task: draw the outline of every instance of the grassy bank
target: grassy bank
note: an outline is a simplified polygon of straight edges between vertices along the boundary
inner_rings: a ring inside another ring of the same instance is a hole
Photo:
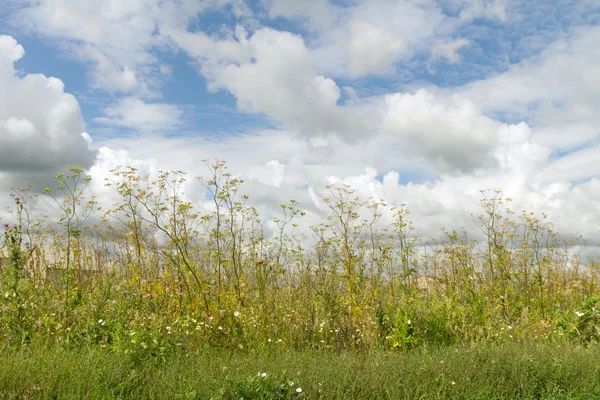
[[[194,354],[179,352],[158,363],[156,359],[141,360],[131,355],[113,353],[101,348],[66,349],[58,347],[25,347],[17,351],[5,348],[0,363],[0,395],[8,399],[63,399],[74,398],[107,399],[111,398],[222,399],[453,399],[600,399],[600,347],[565,344],[504,344],[500,345],[478,345],[436,348],[423,347],[417,350],[397,352],[378,351],[369,353],[304,351],[265,352],[239,352],[205,349]]]

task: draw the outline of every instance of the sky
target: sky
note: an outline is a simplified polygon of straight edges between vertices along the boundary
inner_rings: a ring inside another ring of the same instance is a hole
[[[242,190],[267,219],[277,214],[280,205],[294,198],[307,213],[307,224],[317,222],[327,212],[319,197],[327,184],[348,184],[364,197],[373,196],[395,206],[406,204],[418,235],[438,235],[440,226],[452,229],[473,225],[470,213],[480,214],[481,190],[498,189],[512,199],[511,209],[545,213],[561,233],[600,241],[600,4],[597,0],[59,0],[0,0],[0,213],[0,217],[9,218],[4,209],[11,204],[10,188],[31,185],[36,192],[52,184],[55,173],[80,163],[92,177],[91,192],[108,205],[113,200],[103,181],[116,166],[135,166],[143,173],[156,174],[160,169],[188,171],[190,177],[207,175],[202,159],[225,159],[232,174],[245,180]],[[201,193],[197,198],[198,207],[210,210]]]

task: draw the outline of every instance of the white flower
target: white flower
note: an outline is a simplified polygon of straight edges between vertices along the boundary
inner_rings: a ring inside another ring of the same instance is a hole
[[[237,317],[241,314],[240,313],[239,311],[235,311],[233,315],[235,316],[233,317]]]
[[[299,387],[297,388],[296,389],[297,394],[298,393],[302,393],[302,389]]]
[[[268,373],[264,372],[259,375],[264,378],[268,375],[266,374]]]
[[[586,314],[578,311],[576,313],[577,317],[581,317],[585,315]]]

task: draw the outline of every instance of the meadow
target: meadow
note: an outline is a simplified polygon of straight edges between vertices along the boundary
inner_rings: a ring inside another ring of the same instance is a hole
[[[11,212],[13,220],[3,225],[0,303],[0,394],[5,398],[210,398],[221,399],[338,398],[448,398],[467,399],[600,398],[600,368],[597,364],[600,323],[597,257],[576,252],[587,244],[582,237],[566,237],[555,231],[547,216],[524,211],[516,214],[499,190],[482,190],[480,210],[472,210],[477,233],[441,229],[439,237],[417,238],[407,206],[392,208],[379,199],[362,199],[348,186],[329,186],[320,196],[329,216],[299,234],[306,213],[295,200],[283,205],[271,223],[277,228],[266,237],[265,221],[243,193],[243,182],[228,173],[225,161],[206,162],[208,177],[194,179],[179,171],[166,171],[151,179],[130,167],[116,169],[106,185],[120,200],[111,207],[102,206],[89,192],[90,179],[78,166],[56,176],[57,187],[44,193],[62,215],[55,221],[36,212],[39,196],[26,189],[13,189]],[[212,209],[197,209],[183,190],[190,178],[204,186]]]

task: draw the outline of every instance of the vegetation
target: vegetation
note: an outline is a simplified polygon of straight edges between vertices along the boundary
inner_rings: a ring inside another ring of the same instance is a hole
[[[338,354],[328,351],[309,350],[276,352],[267,350],[243,352],[208,348],[195,352],[178,351],[169,355],[165,361],[157,365],[149,362],[140,363],[136,357],[106,351],[98,347],[70,348],[29,346],[25,348],[4,350],[0,363],[0,397],[8,399],[84,398],[169,399],[450,399],[594,399],[600,397],[600,367],[597,362],[600,352],[599,347],[567,344],[531,344],[504,343],[484,346],[479,345],[433,348],[426,346],[414,350],[399,352],[376,351],[372,353],[345,352]]]
[[[472,216],[480,231],[472,237],[466,231],[442,230],[439,238],[416,238],[406,206],[394,209],[378,199],[361,199],[349,186],[329,186],[320,198],[330,213],[324,222],[310,227],[311,234],[294,234],[306,214],[295,200],[281,206],[281,213],[271,221],[277,232],[267,239],[261,217],[242,192],[243,181],[228,174],[225,162],[207,163],[208,178],[198,178],[213,206],[209,211],[198,209],[185,191],[188,177],[182,171],[162,172],[154,180],[132,168],[117,168],[105,183],[121,201],[105,210],[87,193],[90,180],[78,166],[57,176],[58,190],[45,190],[63,214],[54,225],[35,212],[38,198],[26,189],[14,189],[13,223],[4,225],[0,293],[0,343],[11,356],[0,360],[0,392],[9,398],[63,397],[155,397],[167,391],[183,398],[287,398],[300,395],[309,398],[531,398],[598,394],[598,368],[593,364],[600,332],[598,261],[592,256],[584,260],[576,251],[586,244],[582,238],[566,238],[555,232],[547,217],[525,212],[515,215],[499,191],[482,191],[481,214]],[[93,369],[88,381],[73,377]],[[300,379],[293,376],[295,365],[302,365]],[[75,379],[76,385],[65,386],[62,379]],[[40,378],[41,368],[56,371]],[[303,392],[296,392],[295,380],[301,381]],[[17,380],[17,371],[29,371]],[[176,371],[191,368],[180,377]]]

